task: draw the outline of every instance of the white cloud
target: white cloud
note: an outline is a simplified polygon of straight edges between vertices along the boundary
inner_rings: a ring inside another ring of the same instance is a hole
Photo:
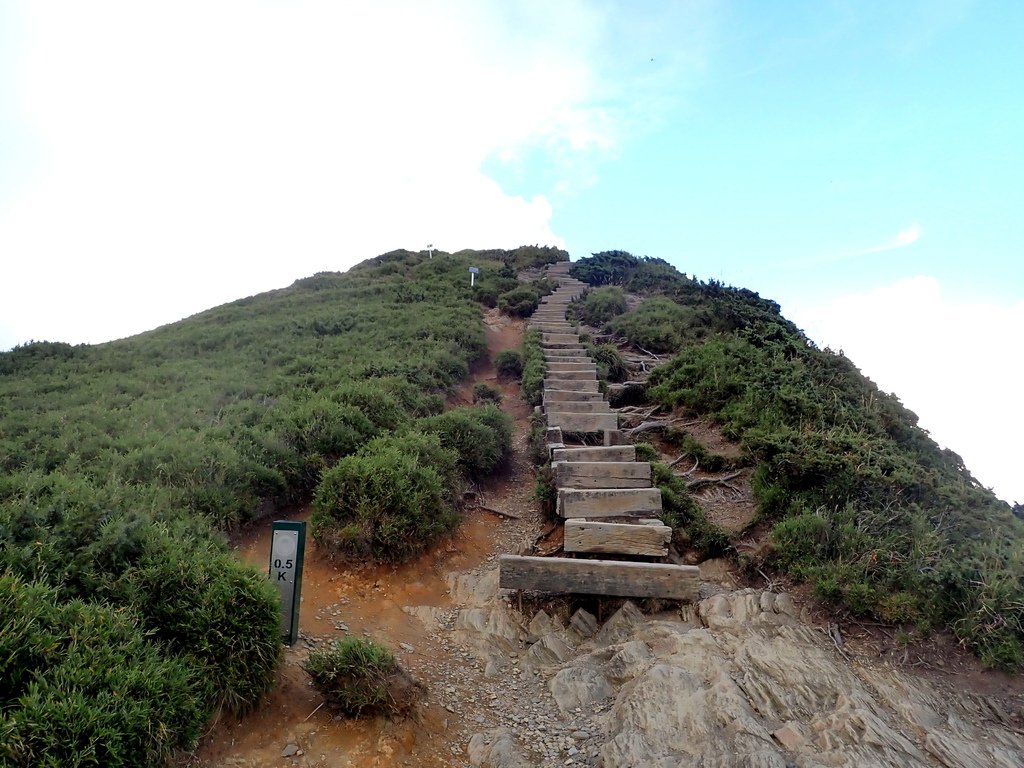
[[[802,266],[819,265],[833,263],[864,256],[905,248],[917,242],[922,237],[922,230],[918,223],[914,223],[901,230],[893,237],[877,245],[827,255],[800,262],[796,266]]]
[[[826,304],[786,307],[784,311],[820,345],[840,349],[885,391],[893,392],[920,417],[920,422],[940,444],[960,454],[974,475],[1003,499],[1024,502],[1024,476],[1020,469],[1019,436],[1024,430],[1024,413],[1019,394],[1024,375],[1024,363],[1016,348],[1015,336],[1024,325],[1024,302],[1005,304],[964,301],[949,295],[935,278],[920,275],[863,293],[847,295]]]
[[[0,215],[0,251],[6,302],[0,310],[0,350],[30,337],[93,342],[133,333],[228,300],[280,285],[317,270],[339,269],[395,247],[504,247],[527,243],[562,244],[550,228],[551,203],[543,194],[527,199],[506,194],[480,170],[487,157],[533,145],[558,158],[591,158],[612,151],[642,115],[626,115],[636,98],[611,92],[596,63],[617,31],[606,8],[587,3],[374,2],[370,3],[185,2],[162,4],[111,0],[91,3],[23,3],[24,57],[18,68],[21,110],[42,158],[30,185]]]

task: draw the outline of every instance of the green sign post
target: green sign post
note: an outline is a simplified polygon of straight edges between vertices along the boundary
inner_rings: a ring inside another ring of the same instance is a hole
[[[289,646],[294,645],[298,637],[299,614],[305,542],[306,522],[274,521],[272,525],[272,538],[269,569],[270,580],[277,586],[280,595],[282,636]]]

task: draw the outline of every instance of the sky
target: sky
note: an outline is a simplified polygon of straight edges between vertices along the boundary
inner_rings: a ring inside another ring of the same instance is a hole
[[[937,441],[959,453],[980,481],[1008,501],[1024,501],[1018,434],[1024,433],[1024,410],[1018,400],[1024,315],[1024,85],[1024,3],[954,0],[792,2],[512,0],[320,2],[254,0],[159,3],[0,0],[0,350],[34,339],[97,343],[129,335],[325,270],[340,270],[394,248],[486,248],[538,243],[567,247],[574,259],[609,248],[666,259],[690,275],[749,288],[781,303],[784,313],[821,345],[841,350],[884,389],[896,393]]]

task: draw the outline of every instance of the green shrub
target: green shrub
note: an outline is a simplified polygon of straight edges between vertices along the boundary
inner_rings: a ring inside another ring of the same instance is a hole
[[[497,307],[499,295],[497,289],[490,287],[485,287],[481,286],[476,290],[475,295],[476,300],[484,306],[489,308],[493,308]]]
[[[549,459],[546,436],[547,434],[547,421],[545,415],[535,412],[530,415],[530,434],[528,444],[528,454],[531,461],[537,465],[543,465],[547,463]]]
[[[391,391],[390,382],[372,380],[345,382],[330,393],[331,397],[340,403],[358,408],[377,430],[393,430],[409,417],[399,400]]]
[[[502,294],[498,300],[498,305],[503,313],[516,317],[528,317],[537,309],[541,296],[540,292],[535,288],[527,286],[521,286]]]
[[[414,706],[426,693],[425,687],[402,669],[390,651],[375,641],[349,636],[329,647],[312,651],[303,665],[316,687],[324,697],[329,708],[340,715],[351,717],[382,715],[389,717],[409,715]]]
[[[659,460],[660,455],[655,446],[647,442],[640,442],[635,444],[636,456],[636,460],[640,462],[655,462]]]
[[[232,712],[244,712],[254,707],[274,684],[281,651],[279,598],[275,589],[264,575],[241,563],[231,554],[204,548],[194,551],[171,537],[166,537],[143,556],[136,567],[125,576],[121,587],[144,608],[143,620],[148,630],[173,653],[186,659],[198,670],[214,692],[214,703]]]
[[[588,291],[578,315],[588,325],[601,328],[611,319],[626,312],[628,308],[622,289],[617,287],[606,287]]]
[[[212,687],[199,670],[184,659],[163,656],[140,628],[133,612],[73,600],[59,604],[56,592],[40,584],[26,584],[10,576],[0,576],[0,677],[4,682],[0,697],[0,764],[11,766],[51,767],[79,765],[128,766],[164,764],[174,749],[192,747],[208,715],[207,704]]]
[[[652,479],[654,486],[658,487],[662,494],[662,521],[673,529],[673,539],[678,542],[684,540],[701,554],[710,557],[722,554],[729,545],[728,535],[725,531],[711,521],[691,496],[684,481],[673,473],[670,467],[662,463],[652,462]]]
[[[556,282],[546,277],[541,277],[530,282],[530,286],[542,297],[553,293],[557,286]]]
[[[504,380],[517,380],[521,378],[523,373],[523,358],[522,354],[514,350],[505,350],[496,354],[495,361],[495,367],[499,377]]]
[[[609,344],[591,345],[587,344],[587,349],[589,355],[596,365],[599,379],[608,382],[622,382],[629,379],[629,369],[616,346]]]
[[[354,452],[378,431],[377,426],[366,417],[358,407],[340,403],[321,395],[294,406],[290,414],[285,434],[292,448],[302,461],[303,469],[301,480],[296,480],[304,490],[312,490],[323,470],[337,462],[341,458]]]
[[[691,316],[691,312],[666,298],[653,298],[648,300],[632,311],[614,318],[608,323],[608,327],[615,333],[626,338],[631,342],[653,353],[662,354],[678,351],[690,328],[698,329],[702,326]]]
[[[499,404],[502,399],[502,394],[499,390],[483,382],[479,382],[474,385],[473,392],[473,400],[474,404],[485,403],[490,403]]]
[[[546,367],[542,345],[542,335],[537,330],[530,330],[524,335],[523,358],[523,371],[521,385],[524,399],[531,405],[540,405],[543,397],[543,381],[546,371]]]
[[[438,435],[443,446],[455,452],[462,466],[471,478],[481,478],[491,473],[505,457],[511,447],[511,418],[492,405],[479,407],[454,409],[439,415],[420,420],[419,425],[423,431]]]
[[[428,447],[438,456],[454,462],[454,455],[420,438],[415,439],[418,444],[406,449],[407,436],[375,440],[353,455],[345,458],[324,474],[315,496],[311,527],[313,537],[329,548],[346,555],[369,556],[379,561],[401,562],[416,554],[457,525],[458,518],[451,504],[452,492],[444,471],[423,462],[423,448]]]
[[[109,512],[116,509],[151,506],[153,497],[132,486],[94,486],[80,479],[55,474],[27,479],[19,489],[19,502],[0,505],[0,534],[6,545],[0,548],[0,569],[29,580],[44,580],[54,588],[57,601],[81,598],[132,610],[141,628],[170,657],[186,659],[191,667],[201,670],[210,695],[199,703],[210,713],[219,705],[238,713],[256,704],[274,682],[280,650],[278,595],[264,575],[242,564],[211,538],[203,522],[181,517],[154,522],[146,511]]]

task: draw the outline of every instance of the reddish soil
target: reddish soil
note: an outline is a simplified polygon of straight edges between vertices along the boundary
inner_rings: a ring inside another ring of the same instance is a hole
[[[245,718],[222,717],[212,725],[195,752],[180,761],[190,768],[287,766],[432,767],[453,765],[450,743],[460,716],[450,713],[430,695],[414,719],[392,723],[381,718],[337,720],[322,706],[323,698],[312,688],[301,665],[312,647],[349,635],[370,637],[388,646],[406,667],[431,688],[439,668],[465,665],[449,648],[428,638],[421,621],[403,610],[411,606],[432,606],[445,609],[452,605],[446,574],[472,569],[492,557],[509,529],[527,527],[532,510],[532,480],[523,460],[530,409],[520,398],[518,384],[498,382],[492,359],[498,351],[521,348],[524,323],[488,311],[485,318],[490,359],[475,367],[469,380],[449,399],[452,406],[471,404],[473,384],[483,381],[503,392],[502,406],[516,421],[516,454],[508,465],[472,492],[474,504],[468,504],[460,529],[415,560],[400,566],[368,566],[335,561],[308,538],[303,578],[299,642],[286,650],[276,686],[263,704]],[[241,559],[262,569],[268,566],[271,527],[266,524],[238,534],[231,543]],[[300,746],[302,754],[282,758],[282,752],[289,743]],[[510,515],[506,519],[474,507],[479,503]],[[306,508],[288,519],[308,520],[310,512]],[[401,647],[402,642],[415,649],[410,653]]]

